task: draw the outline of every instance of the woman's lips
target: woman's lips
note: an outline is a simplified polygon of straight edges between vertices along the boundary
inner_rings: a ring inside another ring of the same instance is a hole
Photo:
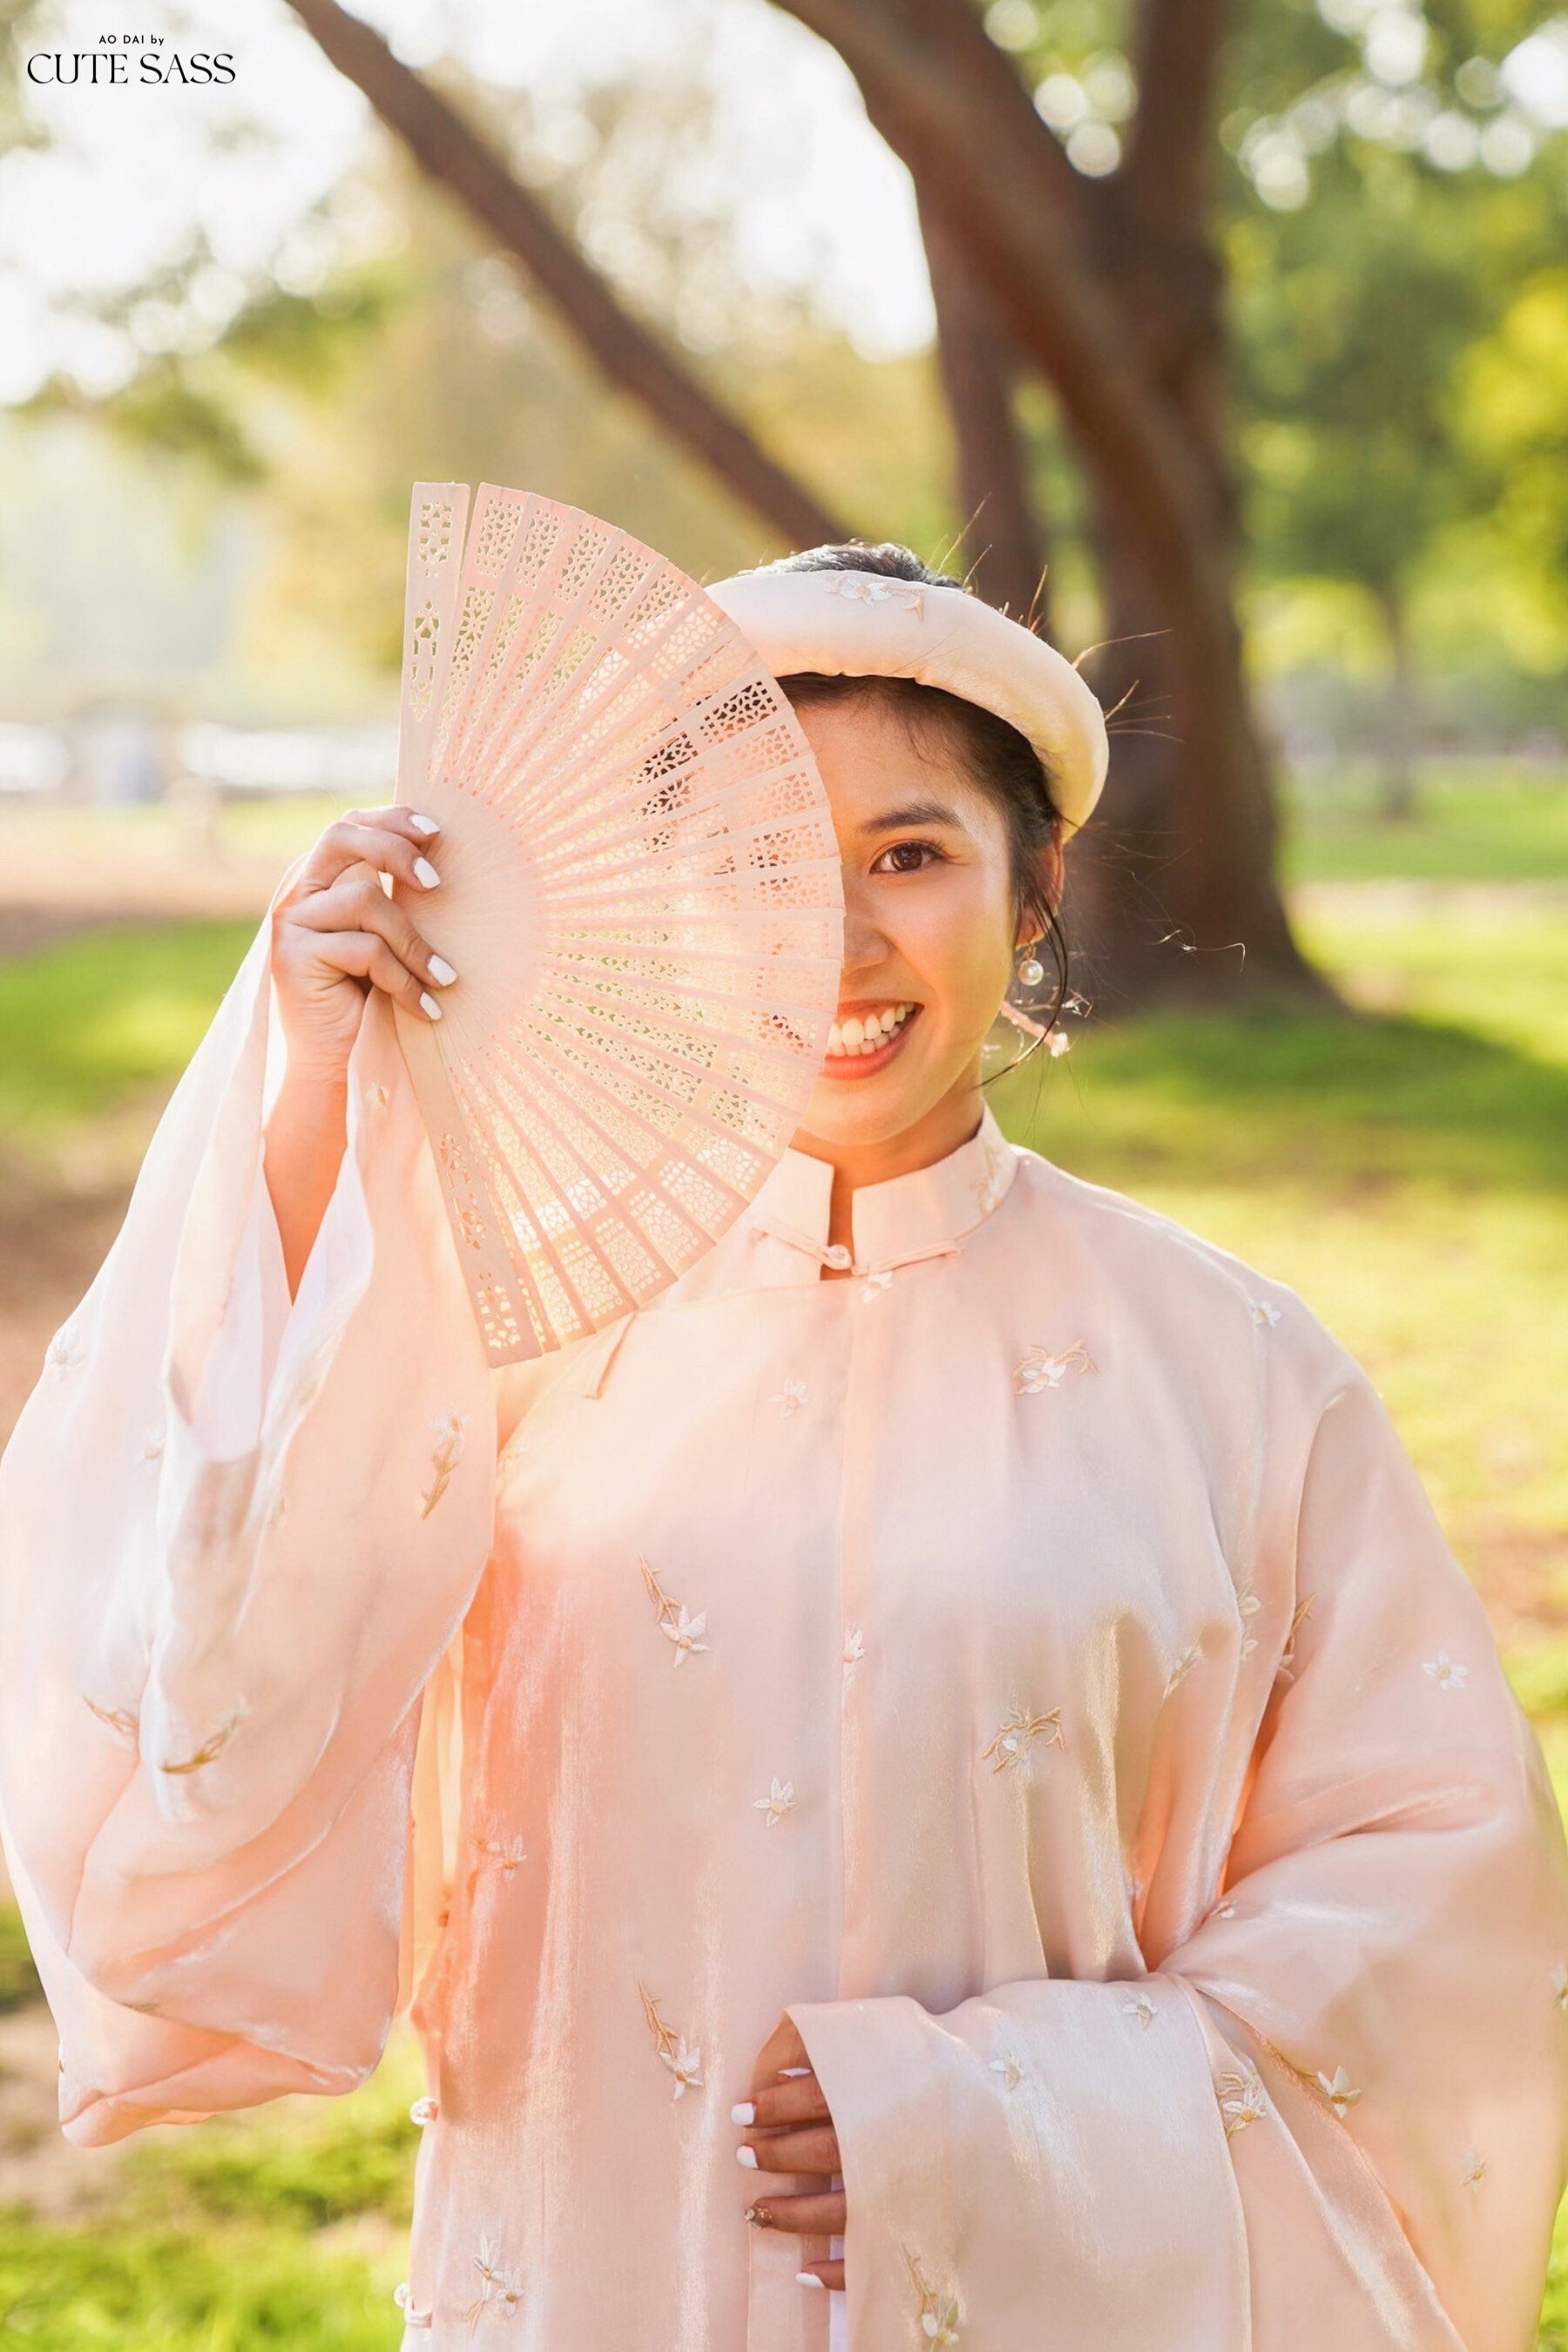
[[[889,1066],[900,1050],[910,1031],[918,1020],[921,1007],[914,1004],[898,1029],[872,1054],[826,1055],[820,1075],[836,1082],[855,1080],[874,1076]]]

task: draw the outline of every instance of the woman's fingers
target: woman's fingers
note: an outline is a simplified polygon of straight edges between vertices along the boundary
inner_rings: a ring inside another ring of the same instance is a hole
[[[384,939],[374,932],[335,929],[321,934],[316,960],[330,971],[369,982],[410,1011],[434,1022],[443,1017],[439,1003],[419,976],[395,956]]]
[[[797,2281],[803,2284],[811,2283],[823,2287],[842,2290],[846,2289],[845,2263],[841,2259],[807,2265],[796,2273]]]
[[[843,2190],[824,2189],[818,2192],[794,2196],[768,2195],[757,2199],[748,2210],[747,2218],[756,2227],[777,2230],[804,2237],[843,2235],[846,2228],[846,2200]]]
[[[433,950],[416,927],[402,905],[384,892],[375,870],[363,862],[345,870],[331,887],[315,891],[289,908],[287,919],[300,933],[310,934],[309,952],[328,961],[324,942],[342,934],[377,934],[421,988],[431,982],[445,988],[457,977],[454,968]],[[377,971],[370,975],[381,984]]]
[[[746,2136],[737,2151],[738,2161],[752,2169],[773,2173],[818,2174],[827,2177],[840,2170],[837,2139],[831,2122],[801,2126],[773,2132],[752,2131]]]
[[[827,2119],[830,2112],[815,2074],[807,2072],[805,2075],[765,2085],[753,2092],[750,2099],[731,2109],[731,2121],[740,2126],[766,2129],[795,2123]]]
[[[411,812],[391,811],[350,814],[327,826],[315,843],[294,888],[302,897],[331,887],[347,869],[361,864],[391,875],[418,895],[439,885],[439,872],[429,854],[437,842],[416,828]]]

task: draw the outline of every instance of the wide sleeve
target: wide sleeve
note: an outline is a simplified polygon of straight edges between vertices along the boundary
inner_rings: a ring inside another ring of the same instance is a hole
[[[151,1141],[122,1227],[84,1300],[58,1333],[0,1465],[0,1837],[61,2042],[61,2127],[82,2145],[299,2091],[342,2092],[373,2070],[411,1971],[411,1793],[424,1694],[434,1677],[449,1696],[449,1660],[490,1549],[495,1505],[496,1387],[467,1300],[432,1160],[385,997],[372,992],[349,1066],[348,1148],[296,1299],[290,1302],[262,1165],[263,1121],[284,1066],[268,968],[271,908]]]
[[[847,2270],[852,2352],[912,2339],[911,2320],[937,2343],[1048,2342],[1062,2352],[1523,2352],[1533,2345],[1554,2214],[1564,2179],[1568,2078],[1568,1862],[1542,1752],[1507,1684],[1479,1599],[1451,1555],[1376,1393],[1346,1357],[1290,1478],[1277,1465],[1255,1568],[1281,1594],[1286,1634],[1261,1661],[1263,1706],[1219,1886],[1191,1888],[1192,1929],[1133,1980],[1005,1982],[940,2016],[902,1997],[792,2007],[837,2127],[847,2203]]]

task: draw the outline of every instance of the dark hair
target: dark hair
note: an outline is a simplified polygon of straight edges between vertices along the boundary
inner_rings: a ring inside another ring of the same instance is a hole
[[[800,672],[781,677],[779,683],[795,706],[871,696],[898,710],[912,732],[923,725],[939,727],[951,748],[955,742],[971,778],[994,800],[1005,819],[1016,920],[1030,913],[1038,920],[1055,969],[1056,985],[1049,1009],[1029,1007],[1047,1031],[1057,1024],[1068,994],[1068,949],[1057,908],[1043,898],[1035,878],[1038,851],[1061,838],[1064,822],[1054,800],[1049,769],[1022,732],[994,712],[946,690],[901,677],[851,677]],[[918,585],[964,588],[964,583],[930,566],[901,543],[819,545],[757,568],[765,572],[855,571]],[[1010,1067],[1037,1049],[1039,1038]]]

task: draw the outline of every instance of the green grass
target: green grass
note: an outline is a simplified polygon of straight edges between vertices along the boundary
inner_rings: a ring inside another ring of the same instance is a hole
[[[20,1915],[14,1906],[0,1902],[0,2015],[40,1996],[40,1987],[22,1925]]]
[[[418,2135],[406,2108],[424,2085],[412,2038],[398,2033],[373,2083],[343,2100],[286,2099],[253,2114],[152,2133],[128,2149],[112,2208],[80,2226],[51,2226],[20,2206],[0,2212],[0,2338],[60,2352],[109,2344],[129,2352],[384,2352],[400,2328],[391,2290],[405,2273],[411,2187]]]
[[[189,1059],[255,930],[253,923],[193,923],[88,933],[0,967],[0,1133],[41,1151],[65,1143],[89,1121],[102,1118],[154,1087],[165,1090]]]
[[[1402,824],[1381,817],[1371,777],[1352,775],[1298,781],[1287,793],[1286,869],[1291,882],[1386,879],[1492,882],[1568,879],[1568,777],[1559,771],[1521,782],[1515,771],[1480,760],[1432,765],[1419,784],[1416,819]]]

